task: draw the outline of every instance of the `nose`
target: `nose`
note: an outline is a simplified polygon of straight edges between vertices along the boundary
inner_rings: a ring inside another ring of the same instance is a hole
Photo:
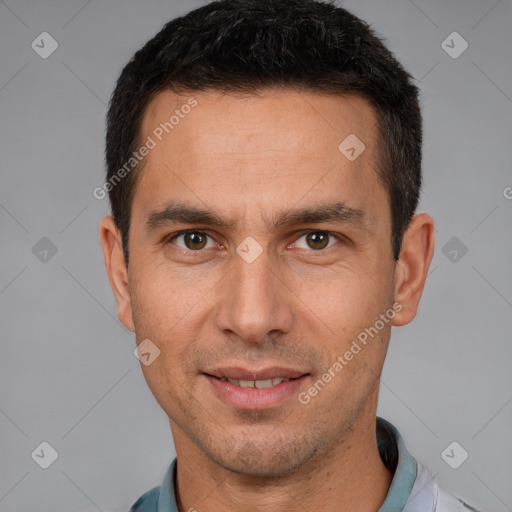
[[[265,249],[255,260],[249,263],[235,253],[233,263],[227,274],[219,284],[215,314],[216,327],[225,335],[233,335],[249,344],[266,344],[277,335],[289,332],[293,326],[294,320],[292,306],[293,294],[283,277],[279,275],[278,262],[272,262]]]

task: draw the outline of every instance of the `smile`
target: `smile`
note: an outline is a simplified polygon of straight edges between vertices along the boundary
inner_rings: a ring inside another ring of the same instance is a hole
[[[265,375],[264,378],[254,379],[248,379],[249,375],[244,375],[245,378],[234,378],[234,376],[218,375],[218,376],[205,373],[203,375],[210,386],[210,389],[216,397],[226,404],[237,409],[254,410],[261,410],[280,406],[286,400],[296,395],[305,384],[306,380],[310,378],[310,374],[300,374],[296,376],[273,376]]]
[[[291,380],[290,378],[280,377],[276,377],[267,379],[257,380],[244,380],[234,379],[223,377],[219,380],[226,382],[228,382],[236,386],[243,388],[253,388],[262,389],[271,387],[282,383],[283,382]]]

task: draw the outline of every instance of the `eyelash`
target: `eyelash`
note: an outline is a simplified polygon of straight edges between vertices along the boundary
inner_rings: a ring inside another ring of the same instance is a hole
[[[302,237],[311,233],[320,233],[335,238],[340,242],[344,242],[345,237],[341,234],[323,230],[306,230],[300,232],[298,237],[294,243]],[[207,232],[193,229],[188,229],[170,235],[164,239],[164,245],[167,245],[177,238],[188,233],[199,233],[213,239]],[[309,252],[318,253],[325,252],[334,246],[331,246],[326,248],[317,250],[311,249],[300,249],[300,250]],[[193,250],[191,249],[184,249],[181,247],[177,246],[179,249],[188,253],[199,253],[204,251],[204,249]]]

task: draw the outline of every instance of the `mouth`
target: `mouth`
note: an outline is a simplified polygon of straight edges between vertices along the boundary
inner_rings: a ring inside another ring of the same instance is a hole
[[[214,394],[227,404],[238,409],[253,410],[259,410],[274,407],[290,396],[294,395],[310,375],[309,373],[291,369],[274,367],[255,371],[231,367],[229,368],[221,368],[202,373],[209,383]]]
[[[228,382],[235,386],[248,389],[253,388],[259,389],[263,389],[278,385],[282,383],[293,379],[281,377],[275,377],[267,379],[255,380],[249,380],[229,379],[225,377],[218,379],[224,382]]]

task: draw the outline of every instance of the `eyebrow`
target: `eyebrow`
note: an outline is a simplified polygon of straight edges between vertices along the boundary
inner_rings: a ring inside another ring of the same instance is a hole
[[[362,227],[365,219],[363,210],[350,207],[341,201],[336,203],[320,204],[305,208],[278,212],[270,221],[266,220],[265,223],[269,231],[274,231],[282,227],[304,224],[316,224],[324,222],[335,223],[347,223]],[[236,223],[228,220],[209,210],[179,202],[169,204],[160,210],[151,212],[147,215],[146,229],[151,230],[164,226],[182,223],[187,224],[198,224],[230,230],[234,228]]]

